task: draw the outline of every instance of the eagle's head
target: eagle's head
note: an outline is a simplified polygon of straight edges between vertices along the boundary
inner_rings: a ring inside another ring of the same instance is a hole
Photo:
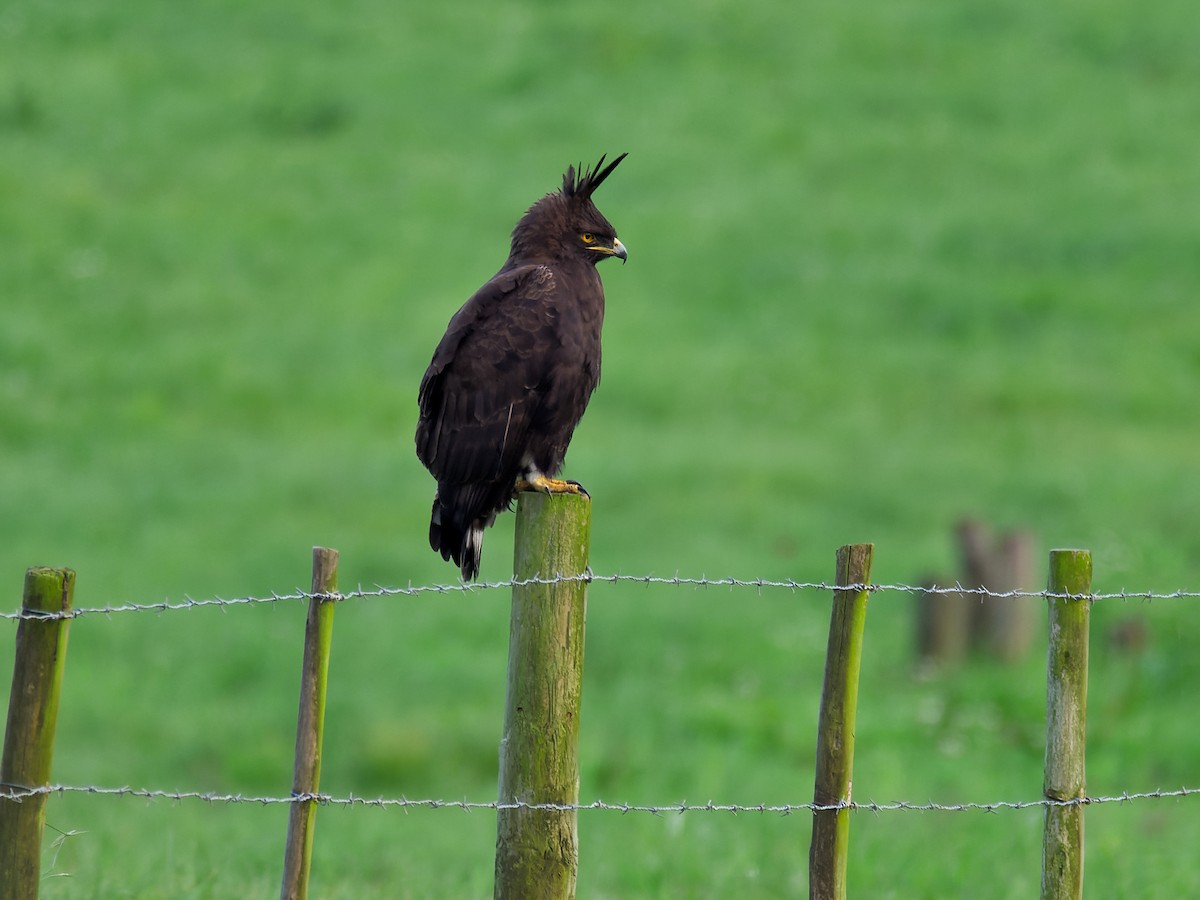
[[[528,262],[540,259],[563,262],[574,260],[595,264],[604,259],[614,256],[624,261],[628,258],[626,248],[617,238],[614,228],[592,202],[592,193],[628,154],[622,153],[606,166],[604,155],[592,169],[569,167],[564,176],[561,191],[545,195],[529,209],[513,231],[510,259]]]

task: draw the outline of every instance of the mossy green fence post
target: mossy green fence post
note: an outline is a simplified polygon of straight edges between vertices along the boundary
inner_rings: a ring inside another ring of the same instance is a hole
[[[3,751],[0,761],[0,792],[49,786],[61,685],[65,664],[70,617],[75,579],[73,570],[36,567],[26,571],[22,607],[23,615],[17,630],[14,668]],[[0,799],[0,900],[29,900],[38,896],[41,849],[47,796],[43,793],[12,799]]]
[[[305,634],[292,797],[303,797],[317,794],[319,787],[326,692],[334,610],[338,588],[337,567],[339,551],[315,546],[312,553],[312,585]],[[312,798],[291,803],[281,891],[281,900],[302,900],[307,897],[317,801]]]
[[[587,572],[591,509],[587,496],[522,492],[518,500],[514,560],[515,584],[512,597],[505,716],[500,751],[499,796],[494,897],[509,900],[559,900],[574,897],[578,865],[577,812],[573,809],[502,808],[510,803],[577,805],[579,793],[578,742],[583,665],[587,583],[578,577]],[[550,578],[551,583],[520,583]],[[572,580],[553,581],[559,575]]]
[[[863,637],[869,593],[866,589],[835,590],[833,603],[818,727],[814,803],[819,806],[833,806],[851,801],[856,712]],[[850,810],[844,807],[814,810],[810,854],[810,899],[815,900],[845,900]],[[873,552],[873,544],[844,545],[837,552],[836,586],[869,585]]]
[[[1081,800],[1085,795],[1085,755],[1090,601],[1092,570],[1091,552],[1083,550],[1055,550],[1050,553],[1049,593],[1073,596],[1048,599],[1049,638],[1047,672],[1047,721],[1044,776],[1044,798],[1052,803],[1045,806],[1041,894],[1043,900],[1077,900],[1082,897],[1084,846],[1084,808],[1082,804],[1058,805],[1052,802]]]

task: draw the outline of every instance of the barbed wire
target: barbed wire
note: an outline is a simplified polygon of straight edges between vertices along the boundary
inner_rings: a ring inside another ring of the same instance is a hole
[[[330,594],[297,589],[289,593],[227,598],[217,597],[148,603],[124,603],[49,612],[19,610],[0,613],[0,619],[14,620],[33,619],[42,621],[133,612],[162,612],[209,607],[233,607],[317,599],[331,599],[338,602],[355,599],[389,597],[408,597],[426,594],[471,593],[518,587],[567,583],[610,584],[622,583],[704,588],[753,588],[758,590],[779,589],[792,591],[866,591],[872,593],[957,594],[970,597],[1002,599],[1029,598],[1099,601],[1164,600],[1200,598],[1200,591],[1179,590],[1164,592],[1120,590],[1116,592],[1079,594],[1017,590],[994,591],[985,587],[954,585],[862,584],[839,585],[828,582],[805,582],[790,580],[751,579],[612,574],[598,575],[589,572],[584,574],[509,579],[501,581],[397,587],[377,586]]]
[[[844,801],[832,804],[809,802],[786,804],[731,804],[708,802],[701,804],[684,802],[660,805],[639,805],[598,800],[587,803],[545,803],[394,798],[370,798],[351,795],[340,797],[319,793],[302,793],[281,797],[194,791],[155,790],[127,787],[56,785],[37,787],[0,786],[0,799],[20,802],[27,798],[50,795],[80,794],[137,798],[153,801],[164,800],[178,802],[193,800],[215,804],[285,805],[313,802],[323,806],[364,807],[412,809],[455,809],[469,812],[477,810],[598,811],[660,815],[702,812],[792,814],[798,812],[834,811],[844,809],[876,813],[900,811],[913,812],[993,812],[1049,807],[1068,807],[1130,802],[1154,799],[1176,799],[1200,795],[1200,788],[1161,789],[1110,796],[1086,796],[1070,799],[1043,798],[1038,800],[953,803],[899,801],[885,802]]]

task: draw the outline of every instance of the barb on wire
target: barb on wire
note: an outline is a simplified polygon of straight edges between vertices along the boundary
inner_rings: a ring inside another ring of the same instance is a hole
[[[1160,600],[1200,598],[1200,591],[1177,590],[1164,593],[1148,591],[1124,591],[1107,593],[1065,594],[1048,591],[992,590],[984,587],[944,586],[916,586],[904,584],[863,584],[837,585],[827,582],[804,582],[792,580],[751,579],[612,574],[598,575],[589,572],[584,574],[510,579],[501,581],[397,587],[378,586],[328,595],[298,589],[288,593],[228,598],[185,599],[141,604],[133,602],[88,608],[78,608],[55,613],[17,611],[0,613],[0,619],[18,620],[26,618],[44,620],[132,612],[161,612],[208,607],[245,606],[332,597],[337,600],[390,597],[409,597],[424,594],[470,593],[524,586],[583,581],[593,584],[615,584],[622,583],[704,588],[753,588],[761,591],[769,589],[797,591],[868,591],[873,593],[954,594],[1002,599],[1025,597],[1050,599],[1109,600]]]
[[[273,805],[312,802],[327,806],[354,806],[413,809],[503,810],[604,811],[623,813],[678,814],[701,812],[733,813],[771,813],[785,815],[794,813],[846,809],[875,812],[950,812],[1018,810],[1053,806],[1064,807],[1186,797],[1200,794],[1200,788],[1183,787],[1172,790],[1159,790],[1063,800],[1044,798],[1038,800],[952,803],[895,801],[886,803],[849,801],[825,805],[808,802],[785,804],[720,804],[709,801],[703,804],[638,805],[597,800],[581,804],[542,803],[393,798],[337,797],[326,794],[303,793],[282,797],[191,791],[154,790],[128,787],[51,785],[39,787],[0,786],[0,799],[19,802],[25,798],[44,795],[84,794],[175,801],[196,800],[213,804],[232,804]]]

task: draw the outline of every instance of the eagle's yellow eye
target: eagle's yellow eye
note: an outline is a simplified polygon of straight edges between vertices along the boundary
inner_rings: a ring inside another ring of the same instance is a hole
[[[595,238],[593,234],[589,232],[581,233],[581,240],[586,244],[591,244],[595,242]]]

